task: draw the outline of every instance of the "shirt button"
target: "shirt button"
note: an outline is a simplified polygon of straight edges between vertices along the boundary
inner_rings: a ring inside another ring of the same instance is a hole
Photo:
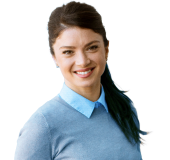
[[[100,102],[96,102],[95,107],[97,108],[102,105]]]

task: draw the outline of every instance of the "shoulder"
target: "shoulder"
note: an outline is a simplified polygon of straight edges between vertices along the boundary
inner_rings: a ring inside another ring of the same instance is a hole
[[[27,126],[29,124],[35,123],[40,124],[47,127],[45,128],[52,131],[55,126],[55,128],[59,128],[61,125],[65,125],[70,119],[74,118],[75,113],[76,115],[76,110],[59,97],[57,96],[55,96],[55,97],[48,101],[36,110],[26,123],[25,125]]]
[[[63,115],[70,111],[70,109],[74,109],[72,107],[63,100],[57,96],[55,96],[55,97],[48,101],[43,105],[37,109],[37,111],[33,114],[39,114],[45,118],[47,120],[55,118],[59,118],[57,119],[64,118]]]
[[[47,125],[51,122],[49,121],[53,121],[54,118],[58,118],[58,119],[62,118],[63,114],[70,108],[68,104],[63,100],[57,96],[55,96],[55,97],[45,103],[34,112],[26,123],[26,124],[34,122],[35,124],[36,122],[40,124],[40,123],[47,124]]]
[[[17,145],[15,153],[15,159],[19,160],[24,159],[35,159],[40,155],[45,158],[48,159],[50,158],[46,158],[51,156],[51,136],[50,129],[45,117],[42,113],[37,110],[28,120],[20,131],[19,136],[17,141]]]
[[[20,159],[33,159],[39,157],[41,154],[41,159],[50,159],[52,152],[53,154],[52,149],[54,130],[59,134],[59,133],[58,129],[61,124],[64,115],[63,113],[67,110],[68,106],[66,102],[61,100],[56,97],[53,98],[40,107],[33,114],[28,120],[20,131],[19,136],[17,142],[17,146],[15,155],[15,159],[19,160]]]

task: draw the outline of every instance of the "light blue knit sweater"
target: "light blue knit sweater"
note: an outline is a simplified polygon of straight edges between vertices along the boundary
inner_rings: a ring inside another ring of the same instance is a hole
[[[93,102],[80,95],[72,90],[63,83],[63,86],[60,92],[61,93],[45,103],[34,112],[29,118],[21,129],[16,142],[17,142],[16,147],[14,154],[14,160],[142,160],[142,157],[140,148],[140,144],[131,145],[120,128],[116,123],[111,116],[108,111],[107,104],[105,100],[105,95],[104,90],[102,85],[100,98],[95,102]],[[133,110],[134,109],[136,114],[138,113],[134,105],[132,105]],[[98,108],[94,106],[98,104],[102,104]]]

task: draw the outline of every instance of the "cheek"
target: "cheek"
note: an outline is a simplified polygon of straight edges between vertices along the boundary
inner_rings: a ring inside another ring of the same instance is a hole
[[[106,62],[105,57],[103,53],[101,53],[99,54],[94,57],[94,61],[97,61],[95,62],[101,65],[104,65]]]
[[[104,72],[106,64],[106,61],[103,59],[100,64],[101,70],[101,72]]]
[[[99,60],[95,62],[99,64],[98,65],[100,66],[101,69],[104,65],[104,63],[103,59],[97,59]]]

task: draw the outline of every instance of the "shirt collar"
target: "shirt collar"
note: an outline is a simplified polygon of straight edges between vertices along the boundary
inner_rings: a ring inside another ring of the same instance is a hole
[[[107,112],[108,112],[108,109],[107,104],[105,100],[105,93],[102,85],[101,90],[101,94],[98,100],[94,102],[87,99],[74,91],[68,87],[65,83],[65,81],[63,85],[63,86],[58,96],[60,97],[65,101],[71,106],[78,111],[83,114],[87,117],[90,118],[91,115],[95,107],[96,103],[97,102],[101,103],[103,105]]]

